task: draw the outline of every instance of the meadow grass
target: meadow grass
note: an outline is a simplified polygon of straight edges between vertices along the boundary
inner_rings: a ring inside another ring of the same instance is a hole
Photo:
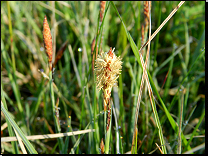
[[[177,9],[179,2],[173,1],[159,2],[153,1],[149,7],[147,3],[134,1],[130,2],[120,1],[101,3],[92,1],[72,2],[59,1],[55,2],[1,2],[1,118],[1,154],[11,153],[70,154],[74,153],[79,154],[109,153],[114,154],[123,153],[158,153],[190,153],[201,154],[205,153],[205,2],[201,1],[186,2]],[[108,52],[110,47],[115,48],[115,55],[122,58],[122,68],[118,80],[118,87],[113,86],[109,102],[111,109],[110,129],[106,131],[107,113],[104,109],[104,96],[102,90],[97,90],[96,83],[97,77],[94,66],[97,56],[101,51]],[[43,20],[46,15],[51,32],[53,47],[53,62],[54,72],[49,67],[48,58],[44,50],[43,37]],[[164,25],[162,23],[171,13],[177,7],[174,15],[168,19]]]

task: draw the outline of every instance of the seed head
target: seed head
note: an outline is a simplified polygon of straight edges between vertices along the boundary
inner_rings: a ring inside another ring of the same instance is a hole
[[[112,87],[116,85],[117,81],[117,79],[119,76],[122,66],[121,58],[116,56],[113,51],[115,50],[111,48],[110,49],[108,52],[101,52],[101,55],[98,55],[97,59],[95,61],[95,72],[97,76],[97,82],[96,80],[98,90],[100,90],[102,87],[104,91],[110,89],[110,91]]]
[[[104,154],[104,146],[103,137],[101,140],[100,146],[101,152],[100,150],[101,154]]]
[[[100,22],[102,22],[105,9],[105,7],[106,1],[100,1]]]
[[[43,38],[45,50],[46,54],[47,54],[49,63],[53,62],[52,61],[53,50],[52,45],[52,38],[49,26],[47,21],[47,17],[45,15],[43,25]]]

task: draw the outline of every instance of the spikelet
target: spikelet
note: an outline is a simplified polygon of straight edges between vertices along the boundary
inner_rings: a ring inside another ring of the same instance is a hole
[[[151,0],[150,3],[149,3],[149,1],[144,1],[144,15],[145,15],[145,24],[147,26],[149,22],[149,19],[150,17],[149,17],[149,13],[151,9]],[[149,4],[150,4],[150,7],[149,7]],[[150,9],[149,8],[150,8]]]
[[[101,152],[100,150],[101,154],[104,154],[104,146],[103,137],[101,140],[100,146]]]
[[[144,14],[148,19],[149,17],[149,6],[148,3],[149,5],[148,1],[144,1]]]
[[[102,22],[105,9],[105,7],[106,1],[100,1],[100,22]]]
[[[46,15],[45,15],[43,23],[43,39],[44,43],[45,51],[48,57],[48,59],[50,70],[52,70],[52,59],[53,53],[52,42],[52,38],[49,26],[48,24]]]

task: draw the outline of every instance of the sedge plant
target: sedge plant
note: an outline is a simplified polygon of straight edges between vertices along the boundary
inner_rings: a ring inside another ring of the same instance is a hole
[[[118,78],[121,71],[122,65],[121,58],[116,56],[114,52],[114,49],[110,48],[111,49],[107,52],[101,52],[101,53],[97,58],[95,61],[95,70],[97,78],[96,81],[97,86],[98,90],[102,89],[103,91],[103,98],[105,115],[104,116],[104,123],[106,119],[106,110],[107,112],[107,117],[106,132],[105,153],[108,154],[109,152],[109,147],[111,122],[111,108],[110,99],[112,87],[116,85],[117,81]]]
[[[46,54],[47,54],[49,67],[49,75],[50,91],[52,104],[52,108],[54,120],[55,128],[56,132],[60,133],[61,132],[60,128],[60,124],[58,120],[56,108],[55,101],[53,86],[53,80],[52,76],[53,72],[53,66],[52,62],[53,58],[53,53],[52,38],[48,22],[47,23],[47,18],[45,15],[43,25],[43,38],[45,50]],[[61,138],[58,139],[60,151],[62,149],[63,143],[63,139]]]

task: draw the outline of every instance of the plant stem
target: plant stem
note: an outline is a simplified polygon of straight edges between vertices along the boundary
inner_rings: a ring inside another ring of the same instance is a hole
[[[105,146],[105,154],[109,154],[109,148],[110,140],[111,126],[111,120],[110,118],[109,128],[106,133]],[[106,111],[105,114],[107,113]],[[105,119],[106,119],[106,118],[105,117]]]
[[[14,74],[14,78],[15,76],[16,67],[15,60],[14,52],[13,48],[14,50],[13,45],[13,38],[12,25],[11,21],[10,8],[9,2],[7,1],[8,16],[9,22],[9,31],[10,35],[11,49],[12,64],[12,66]]]
[[[53,83],[52,74],[52,70],[50,70],[49,75],[50,90],[52,104],[52,108],[54,120],[55,130],[56,133],[60,133],[61,131],[60,126],[58,122],[58,118],[56,117],[55,106],[55,98],[53,88]],[[62,150],[63,140],[62,138],[58,138],[59,146],[59,150]]]
[[[182,96],[180,104],[181,104],[180,111],[180,117],[179,124],[178,139],[178,145],[177,154],[181,154],[181,134],[182,124],[183,112],[183,108],[184,98],[183,89],[182,92]]]

